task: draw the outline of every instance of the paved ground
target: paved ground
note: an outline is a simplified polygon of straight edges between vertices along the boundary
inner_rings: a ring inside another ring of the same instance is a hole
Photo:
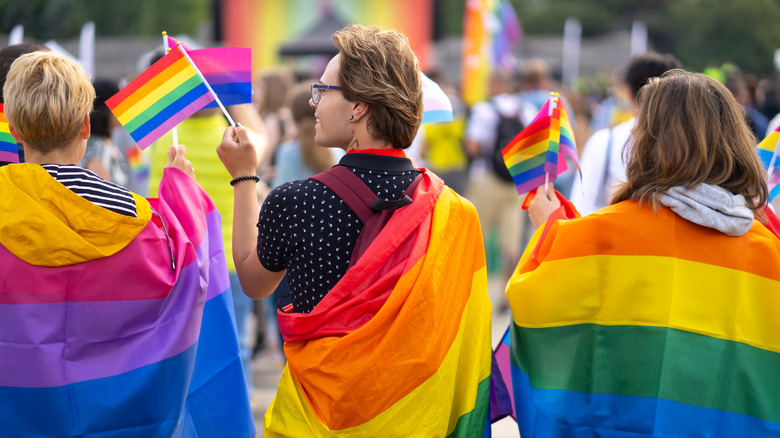
[[[262,431],[263,417],[275,394],[277,385],[282,372],[283,364],[279,356],[265,352],[254,360],[254,394],[252,398],[252,406],[259,438],[263,436]],[[492,336],[495,345],[503,334],[509,322],[509,315],[508,311],[498,313],[496,304],[503,295],[503,285],[501,281],[493,279],[489,281],[489,291],[494,303],[493,331]],[[519,437],[516,423],[510,418],[506,418],[493,425],[492,430],[494,438],[514,438]]]

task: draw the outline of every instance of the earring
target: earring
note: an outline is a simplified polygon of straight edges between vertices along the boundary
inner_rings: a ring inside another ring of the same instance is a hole
[[[349,120],[354,120],[354,115],[350,115]]]

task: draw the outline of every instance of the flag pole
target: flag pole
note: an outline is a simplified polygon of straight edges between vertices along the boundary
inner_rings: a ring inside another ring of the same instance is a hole
[[[182,46],[180,42],[177,42],[176,45],[186,58],[198,74],[206,86],[213,96],[229,122],[231,126],[235,126],[235,123],[214,91],[204,76],[192,60],[186,50]]]
[[[551,117],[554,109],[557,102],[557,97],[558,93],[551,92],[549,97],[550,103],[548,106],[548,117]],[[549,173],[545,171],[545,182],[544,186],[545,192],[545,197],[548,197],[548,195]]]
[[[168,53],[170,50],[169,45],[168,36],[166,31],[163,31],[162,33],[165,53]],[[175,145],[178,149],[178,139],[177,126],[174,126],[171,131],[172,135],[173,143],[174,147]]]

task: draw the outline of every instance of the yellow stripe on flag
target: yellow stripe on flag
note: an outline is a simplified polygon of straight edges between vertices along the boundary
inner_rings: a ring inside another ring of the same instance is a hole
[[[197,74],[197,73],[187,61],[183,59],[185,64],[182,69],[168,79],[160,83],[155,84],[155,88],[148,88],[144,87],[134,94],[144,91],[143,97],[136,102],[128,106],[117,118],[123,125],[127,124],[137,116],[175,89],[180,85]],[[133,100],[129,97],[125,102]],[[183,60],[179,60],[175,65],[177,65]]]

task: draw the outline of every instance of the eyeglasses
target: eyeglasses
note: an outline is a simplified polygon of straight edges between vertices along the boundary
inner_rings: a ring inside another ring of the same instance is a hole
[[[340,86],[327,85],[319,84],[311,84],[311,99],[314,104],[318,104],[320,101],[324,90],[341,90]]]

